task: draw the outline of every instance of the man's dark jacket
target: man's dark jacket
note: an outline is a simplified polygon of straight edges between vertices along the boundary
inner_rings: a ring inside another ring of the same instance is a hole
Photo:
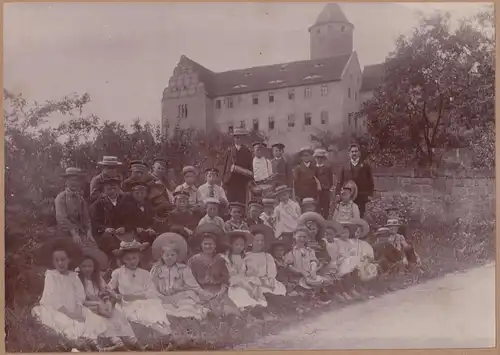
[[[374,185],[371,166],[361,160],[355,167],[350,161],[342,167],[339,174],[338,179],[338,183],[336,189],[336,195],[340,194],[340,190],[344,184],[351,180],[355,182],[358,188],[358,196],[355,202],[358,201],[367,202],[369,196],[373,196],[374,190]]]

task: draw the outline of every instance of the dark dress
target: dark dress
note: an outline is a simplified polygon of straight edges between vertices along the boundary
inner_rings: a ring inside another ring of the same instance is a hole
[[[344,184],[351,180],[355,182],[358,188],[358,195],[354,202],[358,205],[360,212],[360,217],[363,218],[366,210],[366,204],[368,201],[368,197],[373,196],[374,190],[374,183],[372,174],[372,170],[369,164],[361,161],[355,166],[349,161],[346,165],[342,167],[339,176],[338,183],[336,189],[336,194],[339,195],[341,189]]]
[[[117,206],[116,213],[116,217],[115,226],[124,227],[126,232],[136,232],[137,228],[141,228],[145,230],[153,227],[154,223],[154,212],[149,202],[145,201],[141,209],[137,202],[130,195],[126,195]],[[141,242],[151,242],[155,239],[146,233],[142,233],[138,235]]]
[[[317,200],[318,195],[317,184],[315,179],[316,173],[316,166],[314,162],[310,163],[309,167],[302,162],[295,167],[293,175],[294,175],[294,187],[296,196],[299,203],[301,203],[303,199],[308,197],[313,198]]]
[[[334,182],[333,179],[333,169],[330,165],[324,164],[324,165],[316,167],[316,178],[320,181],[321,187],[321,191],[319,191],[317,204],[318,208],[318,212],[327,220],[329,216],[331,191],[330,190],[332,187]]]
[[[91,205],[90,210],[91,224],[94,237],[100,249],[102,249],[106,254],[110,255],[111,252],[119,247],[119,241],[114,234],[109,234],[104,231],[108,228],[116,229],[120,227],[117,223],[117,210],[118,206],[125,197],[125,195],[119,194],[117,200],[116,207],[107,196],[101,196]]]
[[[170,227],[176,226],[185,227],[193,231],[197,227],[200,220],[202,216],[198,213],[191,210],[181,211],[174,209],[169,213],[168,218],[168,223]]]
[[[236,172],[230,172],[231,167],[233,164],[250,171],[253,171],[253,158],[252,153],[247,146],[242,145],[239,150],[233,145],[226,153],[224,163],[224,168],[223,172],[224,182],[227,191],[227,195],[229,202],[238,202],[246,204],[246,202],[248,191],[248,184],[253,178]]]

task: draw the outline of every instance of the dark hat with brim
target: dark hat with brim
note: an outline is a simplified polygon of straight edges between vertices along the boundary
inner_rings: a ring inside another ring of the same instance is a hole
[[[78,168],[70,167],[66,169],[64,174],[62,174],[62,177],[68,178],[69,177],[76,177],[83,178],[84,176],[84,171]]]
[[[252,206],[256,207],[263,208],[263,204],[259,201],[255,200],[248,202],[248,208],[251,208]]]
[[[135,240],[130,242],[125,241],[121,241],[119,249],[117,249],[113,250],[113,254],[116,256],[121,256],[128,252],[141,252],[148,248],[149,247],[149,243],[142,243]]]
[[[255,142],[253,142],[252,145],[253,147],[257,146],[261,146],[265,148],[267,148],[267,144],[265,142],[257,141]]]
[[[132,191],[144,189],[146,190],[150,187],[149,186],[146,182],[142,181],[135,181],[130,184],[130,187]]]
[[[167,159],[162,157],[154,157],[153,159],[153,163],[157,163],[156,162],[164,164],[166,166],[168,166],[169,163]]]
[[[247,246],[252,244],[253,239],[253,235],[247,230],[234,230],[226,233],[226,237],[227,237],[229,242],[232,243],[234,239],[238,238],[242,238],[244,239]]]
[[[257,234],[261,234],[264,236],[265,240],[265,251],[267,251],[271,249],[272,245],[275,240],[274,236],[274,232],[272,228],[267,225],[263,224],[256,224],[258,225],[253,225],[250,227],[250,231],[253,236]]]
[[[167,232],[162,234],[155,239],[152,245],[152,252],[153,260],[158,260],[160,259],[165,248],[170,247],[177,251],[178,257],[178,262],[184,262],[187,256],[188,248],[185,238],[180,235],[176,233],[171,233]]]
[[[82,259],[85,260],[85,258],[90,258],[96,262],[97,264],[96,266],[101,270],[107,270],[109,266],[109,263],[107,255],[101,250],[98,248],[94,246],[95,247],[82,247],[82,252],[83,256]]]
[[[246,208],[246,207],[243,203],[237,202],[230,202],[228,206],[229,208],[229,209],[234,208],[236,208],[234,207],[239,208],[243,210],[243,212]]]
[[[207,168],[206,170],[205,168],[205,173],[212,172],[218,174],[219,174],[219,170],[216,168]]]
[[[285,147],[285,145],[281,143],[276,143],[272,145],[273,148],[276,147],[280,149],[284,149]]]
[[[45,267],[52,269],[54,268],[53,263],[53,255],[54,251],[59,250],[65,251],[70,260],[70,269],[74,269],[80,264],[82,257],[82,250],[73,242],[67,238],[55,238],[49,240],[42,244],[37,254],[37,263]]]

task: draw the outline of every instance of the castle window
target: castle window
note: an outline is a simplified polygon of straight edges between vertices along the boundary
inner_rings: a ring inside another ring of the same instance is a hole
[[[274,130],[275,126],[275,121],[273,116],[270,116],[268,120],[268,129],[269,131]]]
[[[304,96],[305,98],[309,98],[313,95],[312,94],[311,88],[305,88],[304,91]]]
[[[324,125],[328,124],[329,117],[328,116],[328,111],[322,111],[321,114],[320,118],[321,120],[321,124]]]
[[[226,98],[226,102],[227,108],[233,108],[233,98]]]
[[[289,116],[288,114],[288,127],[291,128],[295,127],[295,116],[294,114],[290,114]]]
[[[259,101],[258,99],[258,95],[253,95],[252,100],[253,105],[258,105]]]
[[[240,123],[240,128],[246,128],[246,122],[243,120],[241,120]]]
[[[274,93],[270,92],[272,93],[269,93],[269,102],[272,103],[275,101],[274,98]]]
[[[289,100],[294,100],[295,98],[295,93],[294,89],[290,89],[288,92],[288,96]]]
[[[216,109],[220,109],[221,107],[221,100],[216,100],[215,105]]]
[[[327,96],[328,94],[328,85],[322,85],[321,88],[321,96]]]
[[[351,98],[351,88],[348,88],[348,98]]]
[[[259,121],[256,117],[256,119],[253,119],[253,130],[258,131],[259,129]]]
[[[307,126],[311,126],[312,122],[312,117],[311,113],[305,113],[304,116],[304,125]]]
[[[230,125],[229,123],[228,129],[228,133],[231,134],[233,133],[234,129],[234,127],[232,123]]]
[[[188,114],[188,111],[187,104],[180,104],[182,105],[178,105],[178,114],[177,118],[187,118]]]

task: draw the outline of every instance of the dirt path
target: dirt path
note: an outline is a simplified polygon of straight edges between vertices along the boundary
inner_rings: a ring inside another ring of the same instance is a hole
[[[461,274],[454,274],[358,304],[324,314],[314,319],[306,320],[295,327],[285,330],[278,334],[265,337],[254,343],[242,346],[238,349],[308,349],[353,349],[408,348],[495,347],[495,268],[493,263]]]

